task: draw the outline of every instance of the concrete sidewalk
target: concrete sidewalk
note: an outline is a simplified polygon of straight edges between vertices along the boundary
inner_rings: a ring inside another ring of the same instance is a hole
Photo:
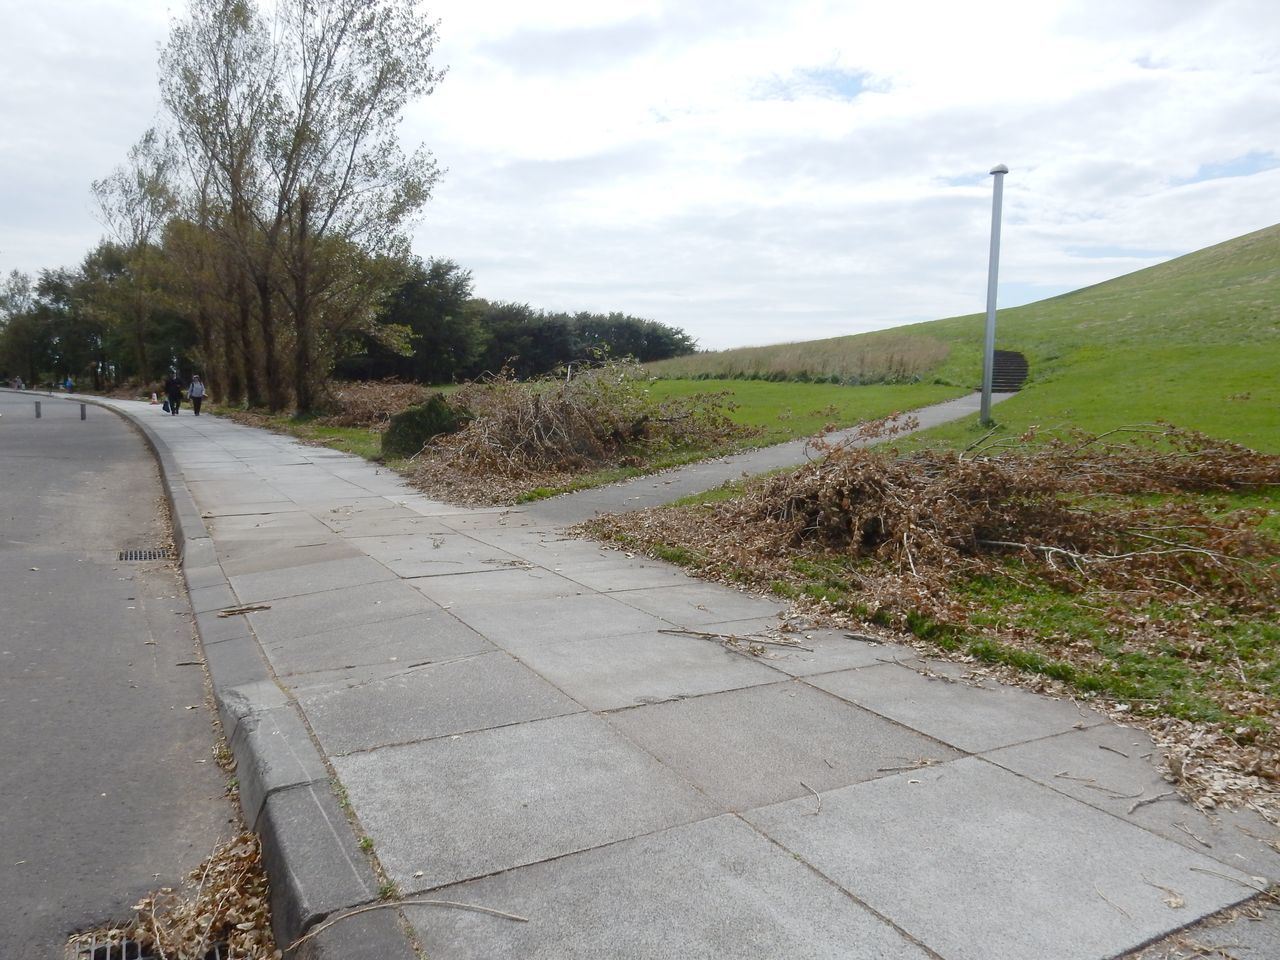
[[[610,496],[668,497],[687,491],[661,479],[517,509],[460,509],[433,501],[366,461],[206,416],[170,418],[143,404],[111,402],[151,435],[170,487],[193,607],[238,767],[245,818],[264,836],[280,938],[286,942],[341,909],[375,902],[391,883],[403,897],[467,904],[526,918],[520,921],[457,907],[417,905],[363,913],[320,932],[298,955],[353,958],[410,958],[409,931],[429,958],[1011,958],[1111,958],[1249,896],[1280,869],[1267,824],[1240,814],[1207,815],[1166,794],[1148,737],[1074,704],[996,685],[957,683],[954,665],[919,661],[912,650],[810,630],[801,649],[748,657],[677,629],[747,634],[777,625],[781,602],[686,578],[678,569],[563,536],[561,524],[607,507]]]

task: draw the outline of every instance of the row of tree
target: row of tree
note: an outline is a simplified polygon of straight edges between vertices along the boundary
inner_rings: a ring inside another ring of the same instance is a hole
[[[320,402],[319,387],[344,355],[359,354],[345,369],[439,381],[499,368],[511,358],[522,373],[537,373],[603,348],[648,359],[689,351],[694,345],[682,332],[638,318],[548,315],[523,306],[474,300],[470,274],[449,261],[419,262],[409,252],[408,229],[427,202],[440,172],[427,150],[402,150],[396,133],[405,106],[431,93],[442,72],[430,63],[437,31],[410,0],[274,0],[264,12],[256,0],[189,0],[186,16],[175,20],[160,56],[161,128],[146,131],[119,169],[92,185],[109,237],[76,268],[42,272],[36,280],[12,273],[0,293],[0,369],[34,381],[52,374],[88,375],[100,386],[107,381],[155,381],[175,366],[202,369],[213,396],[253,406],[310,411]]]
[[[387,347],[388,335],[360,335],[362,349],[338,363],[337,374],[348,378],[377,379],[392,377],[435,384],[456,381],[507,368],[523,378],[548,373],[562,366],[602,356],[632,357],[643,362],[690,353],[697,347],[694,340],[683,331],[662,323],[619,313],[549,313],[520,303],[492,302],[474,297],[471,273],[446,258],[414,263],[387,303],[379,323],[407,334],[410,351],[406,354]]]

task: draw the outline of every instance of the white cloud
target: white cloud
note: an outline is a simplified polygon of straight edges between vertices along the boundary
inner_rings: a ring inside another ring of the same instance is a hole
[[[448,171],[415,236],[419,253],[452,257],[473,270],[479,294],[557,309],[620,309],[682,326],[709,347],[815,337],[982,309],[992,164],[1008,163],[1001,281],[1012,298],[1051,295],[1280,221],[1280,172],[1266,164],[1280,155],[1280,8],[1267,0],[1207,3],[1197,0],[1040,2],[988,9],[952,3],[821,2],[615,3],[557,0],[542,4],[442,0],[427,7],[442,20],[439,59],[450,71],[435,95],[410,110],[403,134],[427,144]],[[166,33],[164,2],[27,3],[6,2],[1,102],[9,129],[0,144],[0,268],[32,269],[77,261],[100,232],[89,215],[88,184],[120,161],[155,109],[155,49]]]

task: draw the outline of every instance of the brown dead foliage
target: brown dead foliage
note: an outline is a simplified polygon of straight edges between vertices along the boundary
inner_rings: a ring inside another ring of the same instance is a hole
[[[1159,705],[1116,704],[1142,717],[1176,763],[1179,784],[1211,805],[1215,794],[1238,794],[1242,781],[1270,783],[1273,799],[1280,788],[1280,696],[1274,682],[1249,675],[1274,671],[1274,650],[1257,666],[1223,656],[1222,628],[1238,620],[1267,621],[1280,603],[1280,543],[1259,525],[1267,510],[1220,510],[1195,493],[1264,490],[1280,485],[1280,458],[1190,432],[1156,426],[1029,444],[1030,436],[960,453],[930,450],[903,455],[838,445],[796,472],[756,481],[730,501],[611,517],[588,525],[590,532],[648,549],[677,547],[705,574],[792,590],[809,611],[845,622],[863,618],[942,642],[963,654],[965,638],[986,638],[1010,649],[1072,666],[1056,673],[1069,678],[1108,668],[1115,652],[1178,657],[1201,679],[1202,691],[1227,715],[1250,722],[1190,723],[1161,713]],[[976,579],[1020,584],[1033,591],[1050,587],[1086,606],[1106,623],[1107,642],[1018,624],[1016,590],[1007,616],[995,616],[985,600],[964,588]],[[803,593],[824,577],[840,580],[834,601]]]
[[[261,863],[260,846],[256,834],[244,833],[217,846],[212,855],[191,873],[183,890],[164,888],[141,899],[134,907],[134,917],[112,928],[74,936],[69,945],[135,942],[146,956],[154,955],[167,960],[203,960],[216,944],[224,947],[219,955],[230,960],[279,960],[282,954],[275,945],[270,926],[268,882]]]
[[[315,421],[326,426],[384,429],[394,415],[410,407],[423,402],[432,390],[422,384],[388,381],[348,382],[331,381],[326,386],[326,403],[330,411]]]
[[[833,447],[823,457],[796,473],[771,479],[733,502],[733,521],[748,526],[772,548],[800,548],[877,561],[876,572],[909,575],[933,597],[945,594],[945,579],[958,573],[1000,573],[1004,556],[1015,554],[1040,575],[1063,584],[1088,582],[1135,593],[1165,594],[1172,588],[1191,594],[1202,589],[1238,611],[1257,610],[1275,602],[1278,583],[1274,567],[1258,562],[1280,552],[1280,545],[1257,530],[1258,514],[1246,511],[1211,519],[1196,502],[1174,500],[1148,505],[1098,501],[1099,495],[1249,490],[1280,483],[1280,457],[1267,456],[1195,433],[1166,430],[1138,434],[1122,444],[1077,437],[1032,450],[971,454],[929,450],[900,458],[858,447]]]
[[[448,399],[472,418],[460,432],[437,437],[415,460],[415,482],[432,493],[465,502],[509,502],[531,488],[568,486],[584,473],[615,467],[645,467],[661,457],[684,450],[716,451],[751,433],[725,415],[731,407],[727,394],[704,394],[659,403],[648,394],[645,377],[634,362],[610,362],[577,371],[572,376],[520,381],[507,374],[464,385]]]

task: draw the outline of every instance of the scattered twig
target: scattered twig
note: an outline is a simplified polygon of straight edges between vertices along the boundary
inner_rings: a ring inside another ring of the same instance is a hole
[[[1095,891],[1100,898],[1119,912],[1131,920],[1133,919],[1131,914],[1130,914],[1120,906],[1103,894],[1095,882],[1094,887]]]
[[[1212,848],[1212,844],[1197,835],[1188,828],[1184,822],[1175,822],[1172,825],[1206,848]]]
[[[1100,784],[1094,779],[1073,776],[1065,772],[1055,773],[1055,778],[1070,780],[1081,783],[1086,787],[1110,794],[1117,799],[1132,799],[1141,796],[1144,791],[1141,790],[1137,793],[1129,794],[1118,791]]]
[[[478,912],[522,923],[529,922],[528,918],[478,905],[444,900],[428,899],[410,899],[370,904],[330,917],[290,944],[286,952],[291,951],[340,921],[368,912],[381,909],[392,909],[407,906],[439,906]]]
[[[1267,888],[1265,885],[1260,887],[1235,877],[1213,870],[1196,866],[1190,866],[1189,869],[1193,871],[1213,876],[1236,883],[1261,893],[1267,892]]]
[[[810,791],[817,801],[816,809],[809,815],[817,815],[821,812],[822,800],[821,795],[815,790],[803,781],[799,781],[801,786]]]
[[[1104,744],[1099,744],[1099,749],[1111,752],[1121,756],[1130,760],[1130,756],[1122,751]]]
[[[1139,800],[1132,804],[1127,813],[1129,815],[1133,814],[1140,807],[1155,803],[1165,799],[1178,797],[1176,791],[1169,791],[1149,798]]]
[[[1149,885],[1166,893],[1168,896],[1163,898],[1163,902],[1172,909],[1179,909],[1185,906],[1185,900],[1181,894],[1169,887],[1156,883],[1143,875],[1142,880]]]
[[[814,648],[804,646],[796,642],[766,639],[753,636],[744,636],[733,634],[713,633],[688,629],[672,628],[674,629],[658,629],[658,633],[674,635],[685,635],[714,640],[723,643],[736,644],[741,643],[750,644],[757,643],[811,652]]]
[[[233,616],[271,609],[271,604],[250,604],[242,606],[225,608],[218,612],[219,618],[227,618]]]

